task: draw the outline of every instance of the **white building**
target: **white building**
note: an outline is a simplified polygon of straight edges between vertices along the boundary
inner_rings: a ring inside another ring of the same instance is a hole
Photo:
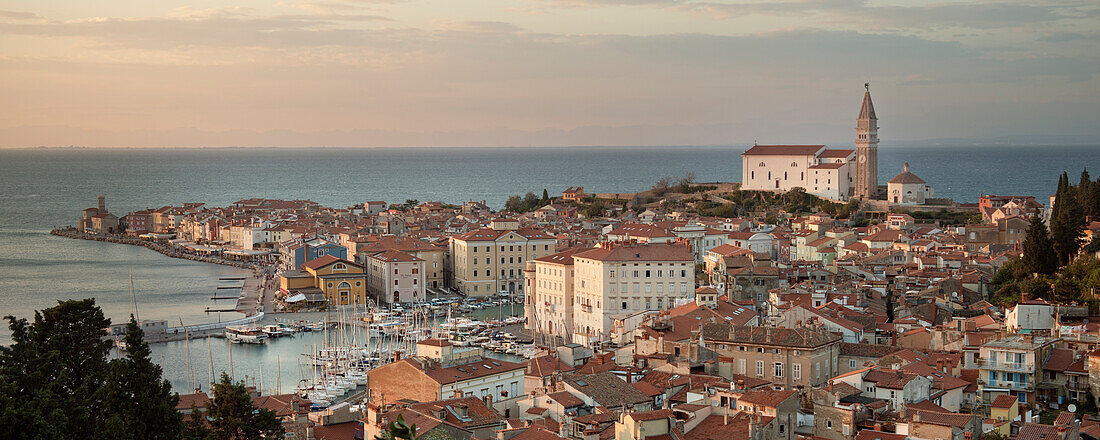
[[[573,319],[574,335],[573,342],[587,346],[610,337],[612,326],[612,315],[649,310],[661,310],[673,307],[676,298],[690,298],[694,291],[694,255],[688,245],[678,243],[644,244],[603,243],[599,247],[574,254],[574,315]]]
[[[835,150],[828,149],[823,145],[755,145],[742,154],[743,165],[742,190],[759,190],[788,191],[795,188],[802,188],[811,194],[835,200],[845,200],[851,195],[854,181],[854,169],[852,165],[855,155],[855,149]]]
[[[1006,331],[1012,333],[1016,333],[1022,330],[1049,330],[1053,328],[1055,310],[1054,306],[1043,300],[1029,300],[1025,299],[1012,308],[1007,310],[1005,314],[1005,323]]]
[[[917,205],[924,204],[928,198],[933,197],[934,193],[933,189],[923,180],[911,172],[907,161],[903,166],[903,171],[887,182],[887,200],[891,203],[905,205]]]
[[[525,271],[525,315],[528,327],[538,337],[560,337],[564,343],[572,341],[574,290],[574,254],[588,250],[590,248],[576,248],[528,261]]]
[[[368,284],[370,291],[386,303],[413,302],[425,300],[425,279],[424,260],[397,250],[389,250],[366,257]]]
[[[741,189],[751,190],[788,191],[795,188],[803,188],[807,193],[834,200],[847,200],[851,197],[873,198],[877,190],[877,120],[868,90],[865,95],[857,122],[856,149],[828,149],[823,145],[755,145],[742,154],[742,180]]]

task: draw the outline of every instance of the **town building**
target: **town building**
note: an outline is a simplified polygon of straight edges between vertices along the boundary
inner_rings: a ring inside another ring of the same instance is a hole
[[[331,303],[340,305],[357,304],[367,304],[367,276],[362,265],[331,255],[325,255],[301,265],[301,270],[287,270],[282,272],[279,277],[280,290],[288,294],[292,292],[308,293],[320,290]]]
[[[397,401],[406,399],[417,402],[431,402],[446,398],[475,397],[494,401],[493,407],[501,411],[517,398],[524,395],[524,379],[525,365],[506,361],[480,357],[480,350],[457,351],[447,340],[429,339],[418,342],[417,354],[373,369],[368,372],[370,392],[374,395],[385,396],[386,401]]]
[[[610,338],[613,318],[617,315],[652,310],[662,310],[674,307],[676,299],[692,297],[694,290],[694,256],[688,245],[676,243],[648,244],[618,243],[601,243],[597,248],[573,254],[574,271],[573,342],[588,346]]]
[[[574,281],[574,255],[590,248],[578,247],[528,261],[525,271],[525,316],[527,320],[527,326],[539,340],[547,339],[562,343],[571,342],[573,330]]]
[[[887,182],[887,200],[893,204],[906,205],[920,205],[925,204],[927,200],[933,197],[935,191],[925,181],[911,172],[908,162],[903,164],[903,171]]]
[[[523,295],[524,286],[524,271],[529,260],[546,256],[556,252],[556,241],[554,237],[534,228],[520,227],[518,219],[499,218],[491,221],[490,226],[451,237],[449,242],[450,252],[454,267],[455,288],[469,296],[488,296],[500,293]]]
[[[1056,339],[1047,337],[1039,337],[1028,334],[1009,336],[982,344],[977,363],[983,401],[990,402],[999,395],[1010,395],[1016,397],[1020,403],[1037,404],[1036,393],[1043,371],[1042,366],[1054,348]]]
[[[877,148],[879,141],[877,133],[877,119],[868,89],[865,94],[857,122],[856,149],[829,149],[824,145],[755,145],[742,154],[742,167],[741,190],[789,191],[795,188],[803,188],[807,193],[834,200],[847,200],[853,196],[871,200],[877,196]]]
[[[409,254],[394,250],[389,250],[371,255],[366,258],[366,263],[370,293],[379,299],[380,303],[395,304],[405,302],[418,302],[426,300],[425,289],[425,261]]]
[[[703,325],[701,332],[701,344],[718,355],[728,358],[731,363],[736,365],[734,373],[769,380],[776,386],[786,389],[816,387],[822,386],[835,375],[839,367],[838,362],[842,337],[822,328],[803,327],[799,328],[787,328],[744,326],[734,326],[723,323],[709,323]]]

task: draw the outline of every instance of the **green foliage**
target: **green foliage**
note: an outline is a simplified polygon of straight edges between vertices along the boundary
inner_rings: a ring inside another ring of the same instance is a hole
[[[381,434],[376,436],[376,440],[394,440],[398,439],[415,440],[417,439],[416,433],[417,429],[415,424],[408,424],[404,421],[402,416],[398,415],[397,420],[389,423],[387,427],[387,431]]]
[[[1098,410],[1095,397],[1092,392],[1090,388],[1087,392],[1085,399],[1077,405],[1078,407],[1078,413],[1084,415],[1089,414],[1096,415]]]
[[[105,389],[103,402],[106,407],[113,408],[109,421],[116,433],[110,437],[121,439],[177,439],[181,437],[182,416],[175,408],[179,400],[178,394],[172,392],[170,382],[163,379],[161,367],[151,361],[148,344],[143,340],[143,332],[132,315],[126,331],[125,341],[127,345],[126,357],[111,361],[108,385]]]
[[[210,439],[212,434],[210,430],[206,425],[205,415],[193,402],[190,411],[190,415],[184,423],[182,437],[185,440],[201,440]]]
[[[206,414],[211,427],[210,440],[259,440],[265,438],[280,438],[284,436],[284,429],[273,411],[255,408],[252,399],[243,382],[233,382],[227,374],[223,372],[220,381],[214,385],[214,398],[210,403]]]
[[[111,324],[92,299],[62,301],[56,306],[35,312],[34,323],[8,316],[13,342],[11,346],[0,348],[0,439],[175,439],[180,437],[180,416],[175,407],[178,397],[163,378],[160,367],[150,361],[148,347],[136,322],[132,320],[127,327],[126,340],[130,350],[124,358],[107,361],[111,345],[104,330]]]
[[[602,201],[598,200],[584,207],[584,212],[587,218],[596,218],[601,217],[605,214],[606,208]]]
[[[537,195],[532,192],[529,192],[522,197],[518,196],[512,196],[505,202],[505,209],[508,211],[518,213],[523,213],[537,209],[550,203],[548,197],[544,199],[540,199]]]
[[[107,357],[112,343],[102,338],[110,322],[91,299],[62,301],[56,306],[35,313],[34,323],[7,315],[13,342],[10,347],[0,347],[0,438],[13,439],[57,438],[62,439],[87,439],[102,438],[109,413],[99,401],[108,371]]]
[[[922,223],[937,222],[942,225],[959,225],[981,223],[982,220],[981,213],[953,211],[949,211],[945,209],[937,211],[903,211],[911,216],[917,221]]]
[[[990,431],[982,434],[979,438],[979,440],[1009,440],[1010,438],[1009,436],[1000,433],[996,431]]]
[[[1036,273],[1044,275],[1054,274],[1058,267],[1058,258],[1055,252],[1053,242],[1043,221],[1038,215],[1033,215],[1030,221],[1025,240],[1022,244],[1023,254],[1021,264],[1021,269],[1028,273]]]
[[[1068,264],[1078,253],[1082,244],[1082,239],[1086,222],[1085,216],[1078,202],[1077,190],[1068,184],[1068,175],[1064,172],[1059,181],[1054,205],[1051,212],[1050,229],[1055,249],[1060,265]]]

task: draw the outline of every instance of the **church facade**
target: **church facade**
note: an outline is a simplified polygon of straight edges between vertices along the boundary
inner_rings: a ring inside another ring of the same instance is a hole
[[[805,189],[807,193],[834,200],[846,201],[853,197],[872,199],[877,196],[877,146],[879,141],[877,134],[877,119],[868,89],[865,93],[857,124],[856,149],[830,149],[823,145],[755,145],[742,154],[742,190],[787,191],[797,187]]]

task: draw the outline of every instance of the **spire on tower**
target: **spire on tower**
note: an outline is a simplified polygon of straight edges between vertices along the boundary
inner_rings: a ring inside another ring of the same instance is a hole
[[[861,109],[859,115],[859,119],[877,119],[870,95],[869,90],[869,83],[865,83],[865,87],[866,89]]]

